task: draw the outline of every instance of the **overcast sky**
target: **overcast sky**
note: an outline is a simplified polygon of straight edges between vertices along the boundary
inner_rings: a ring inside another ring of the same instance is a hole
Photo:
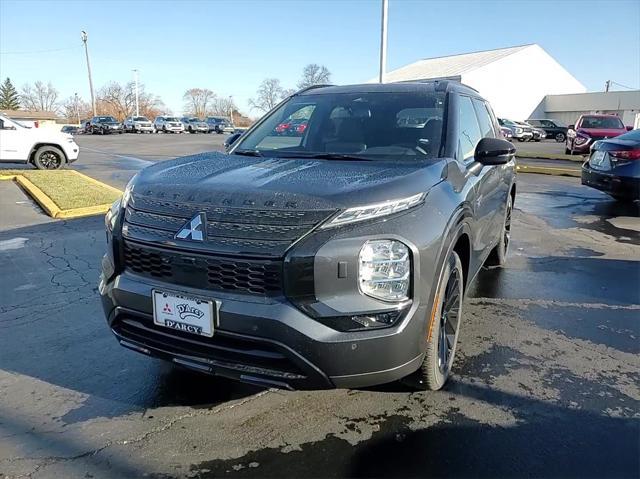
[[[88,31],[95,89],[111,80],[126,82],[132,78],[132,69],[137,68],[148,91],[157,94],[176,115],[182,111],[182,95],[188,87],[210,88],[223,97],[232,95],[241,110],[255,117],[260,113],[250,111],[247,103],[263,78],[278,77],[286,88],[294,88],[306,63],[320,63],[330,68],[334,84],[360,83],[377,75],[379,55],[380,0],[264,1],[143,1],[95,0],[59,1],[0,0],[0,78],[10,77],[17,87],[36,80],[51,81],[65,99],[76,92],[85,99],[90,98],[80,31]],[[520,1],[471,1],[389,0],[388,66],[390,70],[423,58],[532,43],[538,43],[591,91],[603,90],[606,79],[640,89],[640,0]]]

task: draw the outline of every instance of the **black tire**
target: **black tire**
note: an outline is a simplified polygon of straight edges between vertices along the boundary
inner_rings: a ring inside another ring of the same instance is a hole
[[[54,170],[62,168],[66,163],[66,158],[62,150],[56,147],[48,145],[46,145],[39,148],[34,154],[33,161],[34,166],[41,170]]]
[[[523,138],[518,138],[519,143],[520,142],[524,142],[526,140]]]
[[[446,261],[438,283],[433,314],[427,325],[427,346],[423,362],[417,371],[402,379],[401,382],[412,388],[420,390],[438,390],[442,388],[450,375],[455,355],[462,314],[462,302],[464,290],[464,278],[462,264],[456,252],[452,251]]]
[[[511,224],[513,204],[513,200],[511,194],[508,197],[500,240],[496,247],[491,252],[485,263],[489,266],[504,267],[506,261],[511,235]]]
[[[611,194],[609,195],[616,201],[625,204],[625,203],[630,204],[636,201],[628,197],[619,195]]]
[[[565,141],[566,140],[566,136],[564,133],[560,132],[555,135],[555,141],[559,143],[561,143]]]
[[[189,126],[188,131],[190,134],[194,134],[195,132],[191,126]]]
[[[165,135],[167,133],[166,126],[167,125],[163,125],[162,130],[162,131]]]

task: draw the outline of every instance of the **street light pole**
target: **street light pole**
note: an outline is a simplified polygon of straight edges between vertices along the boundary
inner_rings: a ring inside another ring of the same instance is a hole
[[[230,95],[229,98],[229,112],[231,124],[232,127],[234,125],[233,118],[233,96]]]
[[[90,90],[91,100],[92,104],[93,116],[97,116],[96,104],[95,99],[92,78],[90,63],[87,43],[88,35],[85,31],[81,31],[81,37],[84,44],[88,74]]]
[[[384,83],[384,78],[386,70],[387,50],[387,28],[388,6],[388,0],[382,0],[381,31],[380,59],[379,83]]]
[[[133,73],[134,71],[135,89],[135,100],[136,112],[136,116],[139,116],[139,103],[138,82],[138,70],[134,68]]]
[[[80,116],[79,105],[78,94],[76,93],[74,93],[76,113],[77,115],[78,123],[79,127],[81,123]]]

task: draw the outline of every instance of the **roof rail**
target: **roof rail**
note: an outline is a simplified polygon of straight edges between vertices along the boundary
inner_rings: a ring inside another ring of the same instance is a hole
[[[295,93],[293,94],[296,95],[309,91],[310,90],[325,87],[335,86],[331,84],[318,84],[316,85],[312,85],[301,89]]]

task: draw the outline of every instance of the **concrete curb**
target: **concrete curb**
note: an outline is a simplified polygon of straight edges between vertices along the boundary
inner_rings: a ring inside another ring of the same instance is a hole
[[[516,168],[518,172],[523,173],[530,173],[551,175],[556,176],[560,176],[581,177],[581,170],[565,168],[548,167],[536,166],[528,166],[518,165]]]
[[[558,161],[569,161],[573,162],[582,163],[586,160],[584,157],[580,155],[575,156],[565,155],[547,155],[538,153],[534,153],[525,151],[520,152],[516,149],[516,158],[531,159],[551,160]]]
[[[101,214],[106,214],[112,203],[79,208],[75,208],[64,210],[60,209],[56,203],[34,184],[24,176],[19,174],[5,175],[0,175],[0,180],[15,180],[18,185],[30,196],[34,199],[49,216],[56,219],[70,219]],[[118,189],[82,174],[74,170],[68,170],[90,182],[114,192],[122,195],[122,191]]]

